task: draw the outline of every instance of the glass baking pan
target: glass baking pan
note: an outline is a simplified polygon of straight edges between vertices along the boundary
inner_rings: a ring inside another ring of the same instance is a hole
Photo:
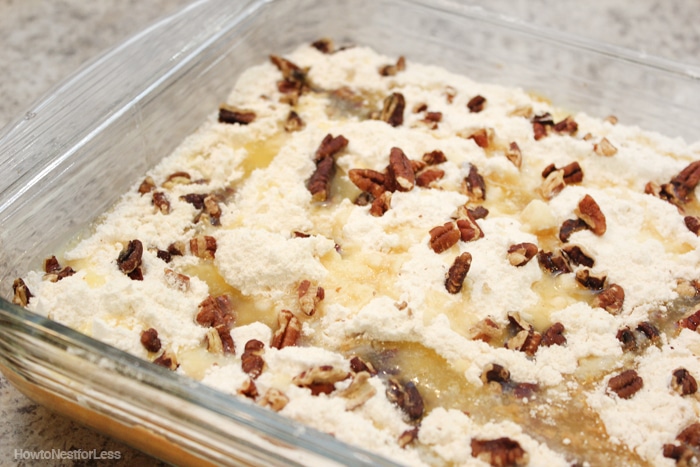
[[[623,122],[690,141],[700,140],[700,69],[531,26],[458,1],[400,0],[245,0],[201,0],[149,28],[87,65],[0,134],[0,362],[0,369],[13,384],[36,401],[159,458],[175,464],[260,465],[394,465],[387,460],[248,403],[236,399],[102,343],[11,304],[13,280],[33,268],[81,233],[147,170],[168,153],[224,101],[241,71],[266,59],[270,53],[282,54],[321,37],[330,37],[338,44],[366,44],[385,54],[438,65],[477,80],[520,87],[554,101],[558,106],[600,117],[614,114]]]

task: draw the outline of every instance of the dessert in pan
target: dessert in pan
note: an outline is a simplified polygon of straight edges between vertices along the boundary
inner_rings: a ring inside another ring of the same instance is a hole
[[[700,376],[699,294],[700,286],[700,208],[695,194],[700,175],[700,154],[682,141],[630,126],[612,116],[602,119],[559,107],[525,90],[481,83],[405,57],[388,57],[360,45],[337,48],[325,38],[246,70],[219,111],[146,175],[82,237],[15,282],[15,303],[117,347],[406,465],[672,465],[691,462],[700,451],[696,376]]]

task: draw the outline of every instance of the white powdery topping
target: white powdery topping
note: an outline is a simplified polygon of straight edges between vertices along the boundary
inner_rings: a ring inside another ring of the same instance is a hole
[[[260,229],[233,229],[216,231],[217,247],[215,264],[228,283],[246,295],[261,294],[284,293],[285,289],[305,279],[317,282],[324,278],[327,271],[320,262],[319,257],[334,249],[335,243],[323,237],[313,236],[306,238],[290,238]]]
[[[674,369],[683,368],[696,377],[700,376],[700,335],[684,329],[678,337],[659,349],[652,346],[638,360],[637,373],[643,380],[643,387],[628,399],[622,399],[605,391],[610,377],[605,378],[594,393],[588,395],[588,402],[591,407],[598,411],[609,435],[614,439],[626,444],[654,465],[674,465],[673,461],[662,456],[663,444],[674,443],[675,437],[686,427],[697,420],[699,414],[695,396],[682,396],[671,389],[671,377]]]

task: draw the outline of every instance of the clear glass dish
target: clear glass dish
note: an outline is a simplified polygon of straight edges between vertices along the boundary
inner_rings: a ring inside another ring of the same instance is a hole
[[[81,233],[148,169],[169,152],[225,99],[242,69],[265,60],[270,53],[280,54],[321,37],[332,37],[337,44],[361,43],[389,55],[404,55],[411,60],[439,65],[477,80],[520,87],[543,96],[564,107],[602,117],[613,113],[623,122],[691,141],[700,140],[700,127],[696,124],[700,107],[700,69],[537,28],[456,1],[400,0],[249,0],[243,1],[203,0],[154,25],[91,63],[55,90],[0,135],[0,296],[0,369],[12,383],[34,400],[169,462],[180,464],[259,465],[394,465],[387,460],[286,419],[270,411],[240,401],[123,352],[11,304],[12,281]]]

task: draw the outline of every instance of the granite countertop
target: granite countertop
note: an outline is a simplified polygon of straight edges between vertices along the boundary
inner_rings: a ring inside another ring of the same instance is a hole
[[[190,0],[115,1],[86,2],[82,0],[63,0],[57,3],[34,0],[0,0],[0,35],[3,39],[3,46],[0,50],[0,128],[8,124],[28,109],[33,102],[91,58],[105,49],[118,43],[157,19],[177,10]],[[590,37],[644,52],[700,66],[700,10],[686,2],[664,2],[660,0],[591,0],[587,2],[572,0],[549,1],[543,0],[492,0],[483,4],[496,11],[540,25]],[[0,465],[32,465],[29,461],[15,459],[16,450],[36,451],[56,449],[75,450],[120,451],[120,461],[101,461],[106,465],[158,465],[157,461],[114,440],[107,438],[53,413],[24,397],[0,375],[0,419],[5,420],[0,427]],[[89,465],[86,461],[65,461],[49,461],[51,465]]]

